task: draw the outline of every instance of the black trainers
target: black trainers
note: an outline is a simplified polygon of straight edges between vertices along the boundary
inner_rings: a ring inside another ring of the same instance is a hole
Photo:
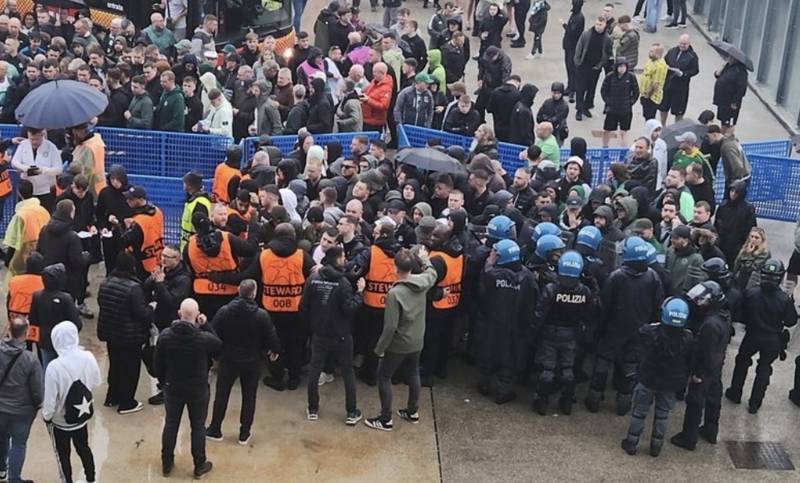
[[[297,389],[298,388],[300,383],[300,379],[298,378],[290,378],[287,383],[286,386],[287,389],[292,391]]]
[[[397,414],[403,419],[413,424],[417,424],[420,420],[418,411],[411,412],[407,409],[398,409]]]
[[[532,410],[538,414],[544,416],[547,414],[547,410],[548,402],[547,398],[539,396],[533,400],[532,405]]]
[[[573,398],[572,396],[563,396],[558,400],[559,411],[564,415],[571,415],[572,412]]]
[[[223,436],[220,429],[210,427],[206,429],[206,439],[212,441],[219,442],[223,441]]]
[[[736,404],[740,404],[741,402],[741,392],[737,392],[732,388],[728,388],[725,392],[725,397],[730,401]]]
[[[752,400],[750,400],[748,404],[748,412],[753,415],[757,414],[760,408],[761,404],[760,402],[756,402]]]
[[[201,479],[212,470],[213,466],[212,462],[207,460],[199,467],[195,467],[194,472],[194,479]]]
[[[319,418],[317,410],[313,410],[307,409],[307,420],[312,421],[317,421]]]
[[[791,389],[788,397],[791,402],[797,406],[800,407],[800,389]]]
[[[689,451],[693,451],[696,449],[696,445],[690,443],[686,439],[682,433],[678,433],[670,439],[671,444]]]
[[[358,408],[352,412],[348,412],[345,420],[345,424],[349,426],[353,426],[357,424],[363,417],[362,413]]]
[[[698,428],[698,433],[700,437],[710,444],[717,444],[718,440],[717,435],[717,431],[710,429],[705,425]]]
[[[496,404],[500,405],[505,404],[512,401],[516,399],[517,396],[515,392],[511,391],[501,395],[496,396],[494,400]]]
[[[164,396],[163,391],[159,391],[158,393],[148,398],[148,404],[153,405],[160,405],[164,404]]]
[[[380,416],[375,418],[369,418],[364,420],[365,424],[366,425],[371,428],[384,431],[392,431],[393,427],[393,422],[390,418],[388,421],[384,421]]]
[[[632,403],[632,396],[624,394],[618,394],[616,398],[616,414],[619,416],[624,416],[630,411]]]
[[[622,440],[621,445],[622,449],[629,455],[634,456],[637,452],[637,448],[638,444],[635,442],[627,438]]]
[[[286,388],[286,386],[282,379],[278,379],[271,376],[266,376],[262,381],[264,385],[265,385],[277,391],[284,391]]]
[[[162,475],[165,477],[169,477],[174,467],[174,461],[162,461]]]
[[[246,445],[250,442],[252,435],[249,431],[240,430],[238,440],[238,444],[241,445],[245,446]]]
[[[599,412],[600,402],[602,398],[602,394],[596,391],[590,390],[584,402],[585,406],[589,412],[594,413]]]

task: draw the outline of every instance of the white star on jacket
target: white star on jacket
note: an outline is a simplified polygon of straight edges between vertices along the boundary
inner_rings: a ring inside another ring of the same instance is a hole
[[[85,414],[90,414],[91,406],[91,402],[89,401],[84,397],[82,399],[82,403],[77,405],[73,406],[79,411],[78,418],[82,417]]]

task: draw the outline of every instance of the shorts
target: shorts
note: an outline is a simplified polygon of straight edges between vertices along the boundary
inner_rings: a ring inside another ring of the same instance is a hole
[[[717,113],[717,119],[725,126],[735,126],[737,123],[740,109],[733,109],[729,106],[718,106]]]
[[[607,131],[615,131],[619,129],[623,131],[629,131],[631,127],[633,113],[632,112],[625,114],[620,114],[608,113],[605,118],[603,128]]]
[[[664,89],[662,101],[659,107],[659,111],[664,112],[670,112],[676,116],[685,114],[688,103],[688,92],[681,89]]]
[[[790,274],[796,275],[800,274],[800,252],[795,250],[792,254],[786,271]]]

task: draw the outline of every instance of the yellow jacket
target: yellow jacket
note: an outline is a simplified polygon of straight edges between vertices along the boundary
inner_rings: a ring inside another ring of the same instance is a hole
[[[655,61],[651,59],[645,63],[643,72],[638,79],[641,97],[648,98],[656,104],[661,104],[663,96],[663,90],[668,70],[668,67],[663,57]]]

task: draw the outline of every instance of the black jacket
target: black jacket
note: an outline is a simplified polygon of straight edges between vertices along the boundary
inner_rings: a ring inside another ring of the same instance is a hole
[[[112,228],[108,221],[108,216],[114,214],[121,223],[126,218],[131,217],[131,210],[126,201],[123,193],[129,188],[125,169],[119,165],[115,165],[110,168],[107,177],[107,185],[99,192],[95,213],[98,229],[105,228]],[[108,179],[110,174],[114,174],[119,178],[124,179],[120,189],[115,189]]]
[[[315,89],[315,93],[310,99],[310,106],[306,127],[310,133],[315,134],[329,133],[333,131],[334,110],[328,98],[324,93],[324,82],[320,79],[313,79],[312,83]]]
[[[686,51],[682,51],[677,46],[670,49],[664,57],[665,61],[669,67],[677,68],[683,72],[683,76],[678,76],[674,71],[668,70],[664,88],[665,91],[670,90],[677,93],[685,93],[688,95],[689,86],[691,78],[699,73],[699,61],[697,55],[691,46]]]
[[[746,191],[744,183],[738,182],[731,185],[739,189],[740,195],[736,200],[725,199],[716,210],[714,225],[719,236],[718,245],[723,252],[728,263],[733,264],[739,251],[746,241],[750,231],[756,224],[755,207],[745,200]]]
[[[653,157],[648,154],[644,159],[633,157],[628,161],[628,171],[631,181],[636,181],[640,186],[644,186],[650,193],[655,193],[657,188],[656,184],[658,172],[658,163]]]
[[[186,298],[191,297],[192,285],[192,281],[189,273],[184,263],[181,261],[177,267],[171,270],[165,272],[165,278],[163,282],[156,282],[151,275],[144,281],[144,290],[150,300],[157,302],[154,314],[154,322],[159,330],[163,330],[170,325],[178,311],[181,302]]]
[[[778,288],[764,288],[760,286],[745,289],[742,306],[742,321],[745,325],[748,333],[763,334],[782,334],[784,327],[793,327],[797,321],[797,313],[794,307],[794,299]]]
[[[108,104],[105,110],[98,117],[98,126],[118,128],[126,128],[126,121],[123,114],[127,110],[131,100],[131,94],[123,88],[118,88],[110,91],[108,95]]]
[[[442,65],[445,69],[446,73],[446,82],[449,84],[459,81],[463,78],[466,66],[469,59],[468,52],[464,51],[468,44],[460,48],[454,45],[449,41],[441,47],[442,61]]]
[[[98,339],[109,343],[131,345],[143,345],[149,337],[149,329],[153,319],[153,309],[147,304],[144,294],[142,284],[131,274],[115,271],[100,284],[98,294],[99,316],[97,325]]]
[[[444,122],[443,129],[444,131],[471,137],[477,129],[480,124],[480,116],[476,109],[471,109],[467,114],[463,114],[456,105],[450,109],[450,110]]]
[[[720,379],[727,348],[731,335],[731,314],[725,308],[710,308],[702,311],[703,315],[702,322],[696,333],[696,349],[692,374],[701,379]],[[691,310],[698,310],[699,308],[693,306]]]
[[[246,363],[257,363],[266,359],[267,352],[280,353],[280,344],[275,327],[268,313],[259,307],[255,301],[238,297],[218,310],[211,323],[216,334],[222,342],[222,349],[220,358],[223,362]]]
[[[66,199],[72,200],[75,205],[76,210],[72,225],[73,231],[86,231],[91,226],[96,226],[94,201],[91,193],[87,192],[83,198],[79,198],[73,191],[71,185],[57,198],[57,202]]]
[[[584,30],[585,20],[583,13],[581,11],[583,4],[583,0],[573,0],[572,5],[571,14],[567,22],[563,24],[564,32],[562,43],[562,48],[565,50],[574,52],[580,37]]]
[[[554,127],[554,132],[557,138],[562,139],[566,138],[564,130],[567,126],[567,120],[569,113],[569,106],[566,100],[562,97],[559,101],[549,98],[542,104],[537,113],[536,117],[537,123],[548,121],[552,123]]]
[[[363,302],[362,294],[354,291],[353,287],[343,272],[330,265],[326,265],[310,276],[306,282],[301,303],[301,312],[309,322],[312,334],[325,337],[340,338],[351,335],[353,331],[353,319]]]
[[[206,323],[198,327],[194,323],[179,320],[175,320],[169,327],[161,332],[155,350],[154,362],[155,368],[155,375],[165,386],[165,390],[176,398],[191,399],[200,398],[208,394],[208,378],[209,358],[219,352],[222,347],[222,342],[215,334],[210,324]]]
[[[604,285],[601,296],[604,312],[602,317],[605,324],[605,330],[609,337],[620,337],[625,338],[632,334],[643,325],[659,319],[659,311],[664,295],[664,289],[658,276],[654,271],[646,267],[641,270],[628,265],[624,265],[618,269],[612,272]]]
[[[424,71],[428,61],[427,56],[427,48],[425,42],[420,35],[416,35],[412,38],[405,34],[400,38],[408,44],[411,54],[410,58],[417,60],[417,72],[422,72]]]
[[[45,267],[42,271],[42,280],[45,288],[36,292],[33,296],[29,318],[31,324],[40,328],[40,343],[42,347],[50,351],[54,351],[50,337],[51,332],[54,326],[63,321],[70,321],[74,323],[80,332],[82,328],[82,321],[72,296],[64,290],[66,283],[66,272],[62,263]]]
[[[73,219],[63,219],[55,215],[41,231],[37,244],[37,251],[43,255],[45,267],[58,263],[63,263],[66,270],[66,290],[76,299],[83,291],[83,272],[89,261],[88,253],[84,254],[82,243],[76,232],[73,231]]]
[[[499,141],[510,142],[511,130],[511,121],[515,106],[520,99],[520,90],[514,85],[509,83],[505,83],[491,92],[487,109],[493,116],[496,136]]]
[[[643,359],[639,368],[639,382],[650,390],[674,393],[685,387],[688,376],[692,366],[692,357],[694,353],[694,338],[689,330],[671,327],[660,324],[649,324],[642,326],[639,330],[643,347]]]
[[[532,108],[534,98],[538,90],[533,84],[526,84],[521,89],[519,93],[519,100],[512,109],[509,122],[509,142],[519,145],[526,146],[532,145],[535,141],[534,132],[535,123]]]
[[[746,67],[741,62],[736,62],[732,64],[726,64],[718,76],[714,86],[713,101],[713,105],[730,107],[731,104],[740,104],[742,99],[746,93],[748,76]]]
[[[306,126],[309,116],[310,107],[307,100],[302,100],[294,105],[289,111],[283,132],[284,135],[296,135],[299,129]]]
[[[595,312],[599,308],[599,304],[591,290],[581,282],[572,286],[562,283],[550,283],[546,285],[539,298],[534,315],[536,327],[549,326],[563,327],[577,329],[583,324],[593,321]]]
[[[601,94],[606,106],[606,114],[625,115],[632,113],[632,107],[639,98],[639,90],[637,78],[632,73],[628,72],[621,76],[615,71],[606,76],[601,87]]]

